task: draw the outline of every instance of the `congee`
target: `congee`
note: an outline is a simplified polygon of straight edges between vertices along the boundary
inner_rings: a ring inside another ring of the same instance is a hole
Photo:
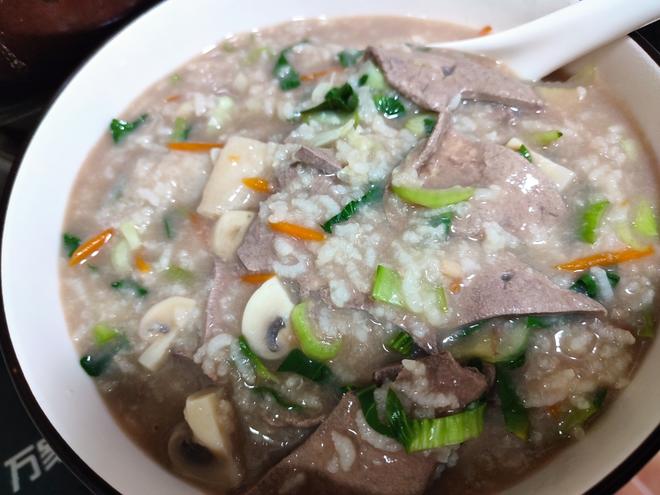
[[[494,492],[514,484],[564,445],[580,440],[628,382],[653,337],[659,270],[655,162],[630,117],[609,94],[595,68],[533,84],[519,79],[495,60],[424,47],[429,42],[477,35],[471,29],[415,18],[372,17],[297,21],[228,38],[154,85],[121,114],[108,116],[109,128],[80,171],[64,223],[61,265],[62,298],[82,369],[95,380],[106,403],[130,437],[169,470],[212,493],[286,494],[301,493],[409,494]]]

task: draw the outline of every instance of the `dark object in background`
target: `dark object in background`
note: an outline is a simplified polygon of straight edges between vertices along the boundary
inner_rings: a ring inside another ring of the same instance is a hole
[[[39,112],[52,95],[54,88],[58,88],[79,64],[88,55],[129,20],[159,0],[1,0],[0,5],[0,126],[15,125]]]

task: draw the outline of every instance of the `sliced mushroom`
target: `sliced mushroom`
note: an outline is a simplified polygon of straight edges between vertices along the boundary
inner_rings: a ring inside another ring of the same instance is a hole
[[[277,276],[267,281],[253,293],[244,310],[241,330],[252,350],[260,357],[267,360],[273,360],[282,358],[290,351],[293,346],[294,337],[289,322],[289,318],[294,305],[287,291]]]
[[[230,261],[234,256],[237,249],[242,242],[246,232],[255,215],[253,212],[244,210],[234,210],[225,212],[216,222],[213,230],[212,241],[212,249],[214,253],[224,261]]]
[[[223,490],[230,489],[238,484],[234,473],[236,469],[234,463],[229,463],[216,458],[209,449],[195,441],[193,434],[186,422],[182,422],[173,429],[168,442],[168,455],[174,470],[178,473],[186,477]]]
[[[165,358],[168,354],[170,348],[180,331],[190,326],[198,312],[196,302],[188,298],[176,296],[164,300],[151,307],[142,318],[138,331],[140,336],[145,340],[150,338],[155,334],[156,336],[144,352],[140,355],[138,362],[147,369],[155,372],[163,363]]]
[[[202,199],[196,211],[207,218],[217,218],[226,211],[256,207],[262,197],[260,193],[253,191],[244,185],[242,180],[251,177],[259,177],[271,180],[274,156],[277,145],[273,143],[266,143],[238,136],[229,138],[219,155],[203,192]]]

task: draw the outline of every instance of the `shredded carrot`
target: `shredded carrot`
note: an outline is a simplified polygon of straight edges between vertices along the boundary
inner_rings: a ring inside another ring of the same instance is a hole
[[[140,253],[136,253],[134,257],[134,262],[135,266],[138,270],[139,271],[143,273],[147,273],[151,271],[151,265],[144,259]]]
[[[95,256],[104,245],[110,241],[115,232],[113,228],[108,228],[87,240],[76,249],[70,258],[69,265],[73,266],[81,264],[91,257]]]
[[[241,281],[252,284],[261,284],[265,282],[271,278],[276,274],[273,273],[249,273],[241,276]]]
[[[604,252],[573,260],[572,261],[556,265],[557,269],[569,271],[578,271],[587,269],[594,266],[605,266],[617,264],[624,262],[641,258],[653,254],[654,250],[652,245],[640,250],[630,248],[620,251]]]
[[[194,231],[197,237],[203,241],[207,241],[209,232],[209,227],[207,223],[202,216],[196,212],[192,211],[188,213],[188,218],[192,225]]]
[[[451,282],[449,289],[452,294],[456,294],[460,292],[462,287],[461,282],[461,281],[462,280],[456,279]]]
[[[250,177],[242,179],[242,183],[247,187],[255,191],[262,193],[267,193],[271,192],[271,188],[269,182],[265,179],[258,177]]]
[[[200,142],[190,142],[185,141],[181,142],[171,142],[167,144],[168,148],[175,151],[199,152],[203,152],[208,151],[215,148],[221,148],[225,145],[222,143]]]
[[[169,95],[169,96],[165,98],[165,102],[172,102],[177,101],[181,99],[181,95],[179,94],[172,94],[174,95]]]
[[[332,73],[341,71],[342,67],[337,66],[335,67],[331,67],[327,69],[317,71],[301,75],[300,80],[304,82],[309,82],[317,80],[328,75]]]
[[[319,241],[325,240],[325,234],[319,231],[287,222],[278,222],[274,223],[270,223],[270,226],[273,231],[280,233],[285,234],[300,240]]]
[[[478,35],[480,36],[484,36],[490,34],[493,30],[492,26],[488,25],[486,25],[479,31]]]

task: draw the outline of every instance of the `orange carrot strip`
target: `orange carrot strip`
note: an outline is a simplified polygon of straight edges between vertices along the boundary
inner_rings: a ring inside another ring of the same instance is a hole
[[[578,271],[587,269],[594,266],[605,266],[617,264],[624,262],[641,258],[653,254],[654,250],[653,246],[649,246],[640,250],[631,248],[620,251],[606,252],[599,253],[586,257],[573,260],[572,261],[556,265],[557,269],[569,271]]]
[[[151,271],[151,265],[138,253],[136,253],[134,257],[134,263],[136,267],[139,271],[143,273],[147,273]]]
[[[493,29],[490,25],[486,25],[479,31],[478,36],[484,36],[490,34],[493,30]]]
[[[270,227],[273,231],[287,235],[300,240],[319,241],[325,240],[325,234],[319,231],[287,222],[277,222],[275,223],[270,223]]]
[[[462,287],[461,282],[462,281],[457,279],[452,281],[449,287],[449,289],[452,294],[456,294],[460,292]]]
[[[252,284],[261,284],[265,282],[271,278],[276,274],[273,273],[249,273],[241,276],[241,281]]]
[[[262,193],[267,193],[271,192],[270,184],[267,180],[259,177],[251,177],[242,179],[242,183],[247,187],[255,191]]]
[[[172,94],[174,95],[170,95],[165,98],[165,102],[172,102],[177,101],[181,99],[181,95],[179,94]]]
[[[167,144],[169,149],[175,151],[200,152],[208,151],[215,148],[221,148],[225,145],[222,143],[198,142],[185,142],[171,142]]]
[[[87,240],[76,249],[70,258],[69,265],[73,266],[81,264],[91,257],[95,256],[104,245],[110,241],[115,232],[113,228],[108,228]]]
[[[341,71],[343,67],[330,67],[330,68],[313,72],[306,74],[300,75],[300,80],[304,82],[309,82],[314,81],[332,73]]]

